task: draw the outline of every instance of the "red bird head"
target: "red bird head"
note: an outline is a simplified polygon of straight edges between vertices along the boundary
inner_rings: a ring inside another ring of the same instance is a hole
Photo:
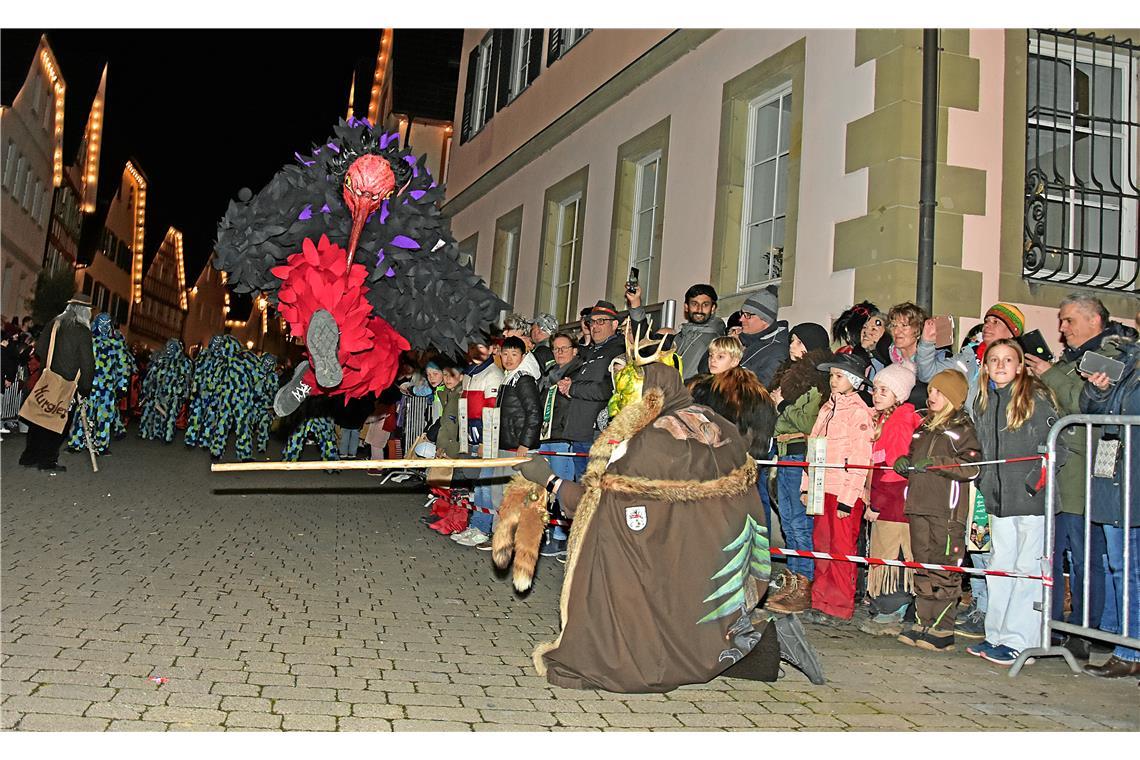
[[[370,215],[378,210],[385,199],[393,194],[395,187],[395,176],[387,160],[375,154],[367,154],[361,156],[354,161],[346,172],[343,184],[343,197],[352,217],[352,225],[348,248],[349,261],[352,261],[362,228]]]

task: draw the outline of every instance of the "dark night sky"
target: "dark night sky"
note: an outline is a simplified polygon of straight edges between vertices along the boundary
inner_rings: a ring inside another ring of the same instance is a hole
[[[11,104],[24,81],[41,34],[46,32],[67,84],[64,159],[72,164],[104,63],[109,62],[103,154],[100,163],[100,199],[114,195],[125,160],[134,157],[148,177],[146,255],[148,264],[170,224],[183,231],[188,284],[196,279],[211,250],[218,221],[230,199],[245,185],[256,191],[297,152],[328,136],[337,119],[344,116],[352,73],[357,70],[356,114],[366,113],[368,92],[380,38],[380,29],[248,30],[43,30],[3,29],[0,33],[2,103]],[[425,117],[452,118],[462,30],[397,30],[394,41],[395,103]]]

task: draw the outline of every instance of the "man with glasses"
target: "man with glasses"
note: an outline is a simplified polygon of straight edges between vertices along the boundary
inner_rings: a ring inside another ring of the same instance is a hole
[[[567,333],[558,331],[551,340],[551,348],[554,357],[553,364],[547,371],[545,377],[549,390],[543,398],[543,424],[540,443],[540,450],[561,453],[573,452],[573,441],[568,438],[566,431],[571,400],[559,392],[558,383],[579,352],[576,340]],[[554,456],[547,458],[552,470],[562,479],[572,481],[579,479],[585,468],[586,458]],[[555,557],[561,562],[565,562],[567,533],[565,526],[554,525],[548,531],[539,555]],[[556,519],[563,519],[556,500],[552,515]]]
[[[685,381],[702,372],[708,372],[707,361],[708,344],[715,338],[725,335],[725,324],[716,314],[718,299],[716,290],[709,284],[695,284],[686,291],[682,308],[686,321],[678,330],[675,338],[674,349],[682,360],[682,376]],[[641,305],[641,291],[639,286],[629,296],[630,314],[635,321],[644,321],[644,311]]]
[[[789,346],[790,338],[786,321],[777,321],[778,301],[778,289],[776,285],[770,285],[764,289],[750,295],[741,307],[740,315],[742,332],[740,336],[744,348],[740,366],[752,370],[767,389],[772,387],[778,367],[789,358]]]
[[[609,368],[612,361],[625,353],[624,337],[618,334],[618,312],[611,302],[599,300],[590,310],[587,322],[591,345],[579,349],[578,355],[564,371],[564,375],[557,383],[558,392],[569,401],[564,437],[572,443],[572,452],[587,453],[599,429],[597,420],[613,393],[613,386]],[[585,458],[576,460],[579,478],[585,469]]]

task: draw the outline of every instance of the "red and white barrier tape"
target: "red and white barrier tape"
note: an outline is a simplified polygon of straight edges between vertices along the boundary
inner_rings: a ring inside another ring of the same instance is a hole
[[[892,465],[870,465],[842,463],[834,463],[814,464],[807,462],[792,460],[755,460],[757,465],[764,466],[772,466],[827,469],[862,470],[894,470]],[[1043,454],[1030,456],[980,461],[969,463],[942,465],[929,465],[924,470],[934,470],[949,469],[972,466],[994,465],[1042,460],[1046,458]]]
[[[770,553],[774,556],[798,557],[842,561],[871,565],[880,565],[918,569],[938,570],[980,576],[992,576],[1040,580],[1049,586],[1053,586],[1053,577],[1046,575],[1038,575],[999,570],[968,568],[955,565],[936,564],[858,556],[785,549],[771,546]]]

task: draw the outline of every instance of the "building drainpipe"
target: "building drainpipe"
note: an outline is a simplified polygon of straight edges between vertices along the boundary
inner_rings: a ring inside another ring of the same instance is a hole
[[[921,137],[919,242],[918,246],[916,284],[916,303],[932,315],[934,252],[934,238],[936,195],[936,165],[938,140],[939,30],[926,28],[923,33],[923,73]]]

